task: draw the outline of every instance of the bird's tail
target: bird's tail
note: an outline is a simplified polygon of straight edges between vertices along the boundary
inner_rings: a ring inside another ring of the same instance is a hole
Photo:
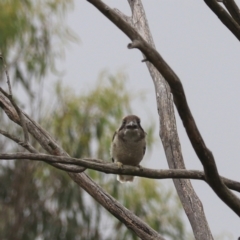
[[[133,182],[134,178],[134,176],[126,175],[117,175],[117,180],[122,183],[129,182]]]

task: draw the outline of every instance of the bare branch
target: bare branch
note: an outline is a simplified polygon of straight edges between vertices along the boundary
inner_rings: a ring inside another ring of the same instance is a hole
[[[69,175],[72,177],[75,182],[79,185],[86,191],[97,201],[113,215],[122,222],[130,229],[136,233],[141,239],[146,240],[165,240],[162,236],[152,229],[144,222],[130,211],[124,207],[110,195],[105,192],[100,186],[95,183],[85,174],[74,174],[70,173]]]
[[[119,16],[131,25],[132,24],[132,20],[131,17],[127,16],[117,9],[113,9]]]
[[[160,136],[165,152],[169,168],[174,169],[185,169],[184,159],[183,159],[180,142],[177,131],[172,95],[171,95],[169,86],[163,77],[155,67],[149,62],[146,63],[154,83],[159,117],[160,129]],[[180,200],[191,225],[196,240],[208,239],[209,240],[213,239],[212,234],[205,216],[203,207],[201,202],[194,190],[189,179],[172,179]],[[132,24],[141,36],[155,49],[155,45],[150,31],[144,9],[141,0],[128,0],[130,6],[132,11]],[[134,40],[132,44],[133,46]]]
[[[154,179],[188,179],[201,180],[206,181],[205,177],[204,172],[196,170],[177,169],[159,170],[152,169],[148,168],[142,168],[125,165],[121,168],[115,163],[108,162],[98,159],[85,158],[83,159],[74,158],[62,156],[57,156],[44,154],[18,153],[11,153],[9,154],[0,154],[0,159],[9,160],[25,160],[27,159],[35,161],[42,161],[50,163],[72,164],[95,170],[109,174],[120,174],[136,176],[149,178]],[[235,181],[227,178],[221,177],[223,181],[230,189],[240,192],[240,182]]]
[[[2,58],[3,66],[7,79],[7,82],[9,90],[9,95],[12,96],[12,91],[11,87],[10,78],[9,76],[7,67],[3,56],[1,52],[0,55],[1,60]]]
[[[0,129],[0,134],[1,134],[17,143],[19,145],[28,150],[29,152],[34,153],[38,153],[38,152],[31,144],[24,142],[20,139],[7,132]]]
[[[26,143],[24,142],[20,139],[12,135],[5,131],[1,130],[0,129],[0,134],[1,134],[17,143],[17,144],[21,146],[27,150],[32,153],[39,153],[30,143]],[[80,166],[68,165],[64,165],[60,163],[53,163],[46,161],[44,161],[54,167],[58,168],[58,169],[66,171],[75,173],[79,173],[84,171],[86,170],[79,167]]]
[[[27,145],[29,142],[29,137],[27,129],[26,124],[25,118],[21,110],[17,105],[11,96],[9,99],[13,105],[17,112],[19,116],[20,120],[20,124],[23,130],[24,136],[24,140]]]
[[[110,20],[120,29],[133,41],[140,40],[140,46],[138,43],[138,48],[146,57],[158,70],[163,76],[170,86],[174,99],[175,104],[184,126],[191,143],[194,149],[204,168],[205,175],[208,183],[223,202],[224,202],[240,217],[240,199],[229,190],[224,184],[219,176],[216,164],[213,155],[210,150],[206,147],[205,143],[198,129],[189,107],[186,98],[184,90],[181,82],[178,77],[157,51],[150,46],[138,33],[135,29],[130,26],[127,22],[123,20],[108,6],[100,0],[87,0],[92,4]]]
[[[17,105],[13,98],[13,96],[8,94],[1,88],[0,89],[0,90],[10,101],[14,107],[16,111],[17,112],[20,119],[21,126],[23,130],[24,134],[25,143],[28,144],[29,140],[29,138],[28,131],[27,131],[25,119],[23,115],[21,110],[20,109]]]
[[[208,6],[218,17],[223,24],[234,34],[236,38],[240,41],[240,26],[238,25],[238,21],[235,21],[223,7],[215,0],[204,0],[204,1]],[[235,17],[239,18],[236,16],[235,9],[231,9],[231,10],[228,9],[235,19]],[[228,8],[231,8],[229,7],[230,5],[230,1],[228,1]]]
[[[240,27],[240,11],[237,5],[234,0],[223,0],[223,3],[233,18],[238,24]]]

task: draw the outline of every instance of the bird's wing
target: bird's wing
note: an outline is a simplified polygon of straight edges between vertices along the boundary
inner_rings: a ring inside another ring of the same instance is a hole
[[[113,135],[112,140],[113,141],[117,133],[116,130]]]
[[[146,149],[146,144],[143,148],[143,157],[145,155]]]

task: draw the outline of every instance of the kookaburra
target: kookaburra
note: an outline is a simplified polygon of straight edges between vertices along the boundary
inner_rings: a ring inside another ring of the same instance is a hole
[[[134,115],[129,115],[123,118],[122,123],[119,129],[114,133],[113,137],[110,151],[113,163],[114,161],[120,166],[125,165],[138,166],[143,158],[146,148],[146,143],[145,138],[146,134],[140,124],[140,118]],[[126,181],[132,182],[135,176],[125,175],[118,175],[117,180],[121,182],[128,182]]]

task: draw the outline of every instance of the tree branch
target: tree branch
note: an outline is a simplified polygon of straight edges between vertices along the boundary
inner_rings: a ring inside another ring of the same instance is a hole
[[[29,153],[14,153],[6,154],[2,153],[4,154],[0,154],[0,159],[5,160],[27,160],[25,159],[36,161],[43,161],[49,163],[53,163],[72,164],[95,170],[109,174],[120,174],[144,177],[152,179],[188,179],[201,180],[206,181],[205,177],[204,172],[196,170],[177,169],[159,170],[152,169],[148,168],[142,168],[125,165],[121,168],[115,163],[108,162],[98,159],[94,159],[86,158],[82,159],[74,158],[63,156],[58,156],[36,153],[35,154]],[[240,192],[240,182],[235,181],[222,177],[221,177],[223,182],[231,189]]]
[[[89,176],[83,173],[81,174],[75,174],[69,173],[70,177],[87,192],[98,202],[105,208],[113,215],[122,222],[126,225],[126,227],[130,229],[136,233],[141,239],[146,240],[164,240],[164,238],[160,236],[157,232],[152,229],[144,222],[130,211],[124,207],[110,195],[106,193],[103,189],[89,178]]]
[[[160,129],[160,136],[165,152],[169,168],[174,169],[185,169],[185,166],[181,150],[181,147],[178,135],[173,104],[173,100],[168,83],[166,82],[164,78],[159,72],[151,63],[144,59],[148,68],[154,83],[159,117]],[[189,179],[173,179],[174,184],[180,200],[191,225],[196,240],[208,239],[209,240],[213,239],[208,223],[205,216],[203,207],[201,202],[194,190]],[[144,9],[141,0],[128,0],[130,6],[132,11],[132,20],[131,27],[132,25],[144,39],[146,41],[155,49],[155,45],[150,31]]]
[[[38,153],[38,151],[29,143],[27,143],[18,138],[7,132],[0,129],[0,134],[1,134],[6,137],[12,140],[22,147],[29,151],[29,152],[34,153]]]
[[[19,117],[22,129],[23,129],[24,135],[24,139],[26,144],[28,144],[29,140],[29,137],[26,127],[25,119],[22,112],[18,106],[17,105],[13,98],[13,95],[7,94],[0,86],[0,91],[8,98],[14,107]],[[9,84],[11,88],[10,81],[9,83]]]
[[[10,78],[9,76],[7,67],[3,56],[1,52],[0,53],[0,58],[2,59],[3,65],[4,70],[7,78],[7,82],[6,80],[9,90],[9,95],[12,96],[12,91],[11,87]]]
[[[1,88],[0,87],[0,91],[10,100],[18,114],[20,119],[21,124],[24,134],[25,144],[27,145],[29,141],[29,138],[28,133],[26,127],[25,119],[22,113],[22,112],[17,105],[13,98],[11,85],[10,78],[9,76],[7,67],[3,57],[1,53],[0,56],[0,57],[2,60],[5,71],[6,76],[7,78],[7,82],[9,90],[9,94],[8,94]]]
[[[230,1],[226,1],[224,2],[228,2],[228,7],[226,6],[229,11],[232,15],[234,17],[232,18],[225,9],[215,0],[204,0],[204,1],[207,5],[217,16],[224,25],[234,34],[236,38],[240,41],[240,27],[238,24],[238,19],[236,22],[233,18],[235,18],[237,17],[234,9],[232,9],[233,7],[230,9]]]
[[[12,135],[5,131],[1,130],[0,129],[0,134],[1,134],[6,137],[12,140],[27,150],[32,153],[34,153],[38,154],[39,152],[29,143],[24,142],[20,139]],[[46,161],[44,161],[54,167],[58,168],[58,169],[70,172],[79,173],[85,171],[85,169],[83,169],[77,166],[71,165],[70,166],[64,165],[60,163],[53,163]]]
[[[240,11],[237,5],[234,0],[223,0],[223,3],[233,18],[238,24],[240,27]]]
[[[219,176],[216,164],[212,153],[206,146],[202,137],[197,127],[187,102],[183,87],[181,82],[178,77],[157,51],[150,46],[134,29],[108,6],[100,0],[86,0],[91,3],[120,29],[132,40],[134,44],[158,70],[163,76],[170,86],[174,99],[175,104],[184,126],[191,143],[194,149],[204,168],[205,175],[208,183],[223,202],[224,202],[240,217],[240,202],[239,198],[230,191],[224,184]]]

